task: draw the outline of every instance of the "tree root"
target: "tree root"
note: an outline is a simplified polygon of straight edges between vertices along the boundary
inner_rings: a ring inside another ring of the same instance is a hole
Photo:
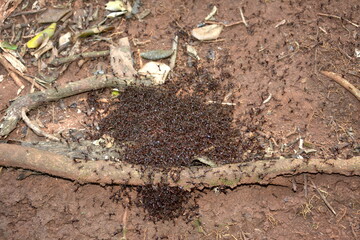
[[[156,184],[162,183],[180,187],[185,189],[221,186],[233,187],[244,184],[269,184],[276,176],[295,175],[302,173],[323,173],[330,174],[335,173],[349,176],[360,175],[360,157],[355,157],[346,160],[324,159],[289,159],[269,160],[232,164],[225,165],[213,168],[207,167],[187,167],[164,169],[156,168],[145,166],[134,165],[122,162],[113,162],[101,160],[96,161],[78,160],[73,160],[65,156],[45,151],[23,146],[4,143],[0,145],[0,166],[24,168],[48,174],[54,176],[69,179],[83,183],[112,184],[137,185]]]
[[[145,79],[141,81],[139,80],[136,81],[132,78],[117,78],[110,76],[105,75],[100,77],[94,76],[90,77],[77,81],[69,83],[61,87],[56,88],[52,88],[42,91],[33,93],[17,98],[10,106],[7,110],[5,115],[2,120],[0,124],[0,136],[5,136],[15,129],[18,122],[21,118],[22,109],[25,109],[25,112],[35,108],[43,104],[51,101],[55,101],[60,99],[78,94],[89,91],[96,90],[103,88],[112,87],[123,88],[131,82],[138,84],[148,84]]]

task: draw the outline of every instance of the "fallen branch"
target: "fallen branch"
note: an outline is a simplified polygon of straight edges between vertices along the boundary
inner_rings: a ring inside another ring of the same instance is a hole
[[[79,54],[74,55],[67,57],[61,58],[57,58],[52,61],[51,61],[50,65],[57,66],[59,66],[65,63],[70,63],[77,60],[85,58],[93,58],[107,56],[111,53],[110,52],[109,50],[104,50],[104,51],[86,52]]]
[[[360,101],[360,90],[355,87],[355,86],[350,83],[345,79],[340,76],[339,74],[332,72],[325,71],[321,71],[321,74],[330,78],[335,81],[350,92]]]
[[[134,165],[122,162],[74,160],[62,155],[56,154],[51,152],[18,145],[4,143],[0,145],[0,166],[24,168],[48,174],[54,176],[69,179],[83,183],[112,184],[138,185],[155,184],[168,184],[171,186],[177,186],[187,189],[220,186],[234,187],[243,184],[269,184],[276,176],[291,175],[296,175],[302,173],[323,173],[330,174],[335,173],[349,176],[360,175],[360,157],[355,157],[346,160],[302,159],[290,159],[268,160],[225,165],[213,168],[207,167],[173,168],[165,170],[148,166],[144,166]]]
[[[55,88],[48,89],[40,92],[36,92],[17,98],[10,106],[7,110],[5,115],[2,120],[0,124],[0,136],[5,136],[15,129],[18,122],[21,118],[21,113],[22,109],[26,109],[28,111],[37,107],[43,104],[51,101],[55,101],[60,99],[78,94],[89,91],[103,88],[112,87],[122,88],[126,86],[128,82],[134,81],[134,79],[118,78],[106,75],[99,77],[94,76],[74,82],[70,82],[64,86]]]

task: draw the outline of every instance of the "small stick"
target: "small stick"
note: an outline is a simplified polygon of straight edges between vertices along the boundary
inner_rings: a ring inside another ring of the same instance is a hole
[[[304,173],[304,194],[306,199],[308,196],[308,186],[307,175],[308,174]]]
[[[243,13],[242,7],[239,7],[240,13],[242,20],[242,21],[247,28],[248,26],[248,25]]]
[[[47,9],[45,8],[41,8],[43,9],[35,10],[25,11],[12,14],[12,15],[8,17],[11,18],[22,15],[29,15],[43,12]]]
[[[125,207],[124,215],[123,216],[123,220],[122,218],[123,222],[123,235],[121,239],[122,240],[126,240],[127,224],[127,219],[128,209],[129,208]]]
[[[224,39],[216,39],[214,40],[205,40],[202,42],[210,43],[223,42],[226,40]]]
[[[295,177],[293,176],[291,181],[292,183],[292,190],[295,192],[297,192],[297,187],[295,179]]]
[[[0,63],[8,70],[6,71],[11,71],[15,73],[23,78],[40,90],[44,90],[44,88],[38,84],[36,83],[35,83],[34,79],[31,78],[26,76],[19,71],[10,64],[4,57],[0,55]]]
[[[137,56],[139,60],[139,68],[142,68],[143,66],[143,64],[142,57],[140,56],[141,52],[140,54],[140,49],[137,49]]]
[[[22,89],[25,88],[25,87],[21,80],[15,73],[10,70],[8,70],[8,72],[9,74],[16,84],[16,85]]]
[[[350,83],[345,79],[340,76],[339,74],[332,72],[325,71],[321,71],[321,74],[330,78],[335,81],[350,92],[360,101],[360,90],[355,87],[355,86]]]
[[[320,196],[321,198],[329,209],[330,209],[333,214],[336,215],[336,213],[332,206],[330,204],[323,195],[320,191],[316,186],[312,180],[310,180],[313,186],[317,192]]]
[[[17,0],[15,1],[7,1],[1,5],[0,4],[0,8],[2,11],[0,17],[0,23],[1,25],[18,6],[22,1],[23,0]],[[11,3],[11,4],[8,3],[12,2]],[[11,7],[11,8],[8,7],[12,6]]]
[[[318,13],[319,16],[322,16],[331,18],[335,18],[341,20],[343,20],[354,26],[358,28],[360,27],[360,25],[353,22],[349,20],[339,16],[328,14],[322,13]]]
[[[175,67],[177,54],[178,44],[178,36],[176,35],[173,41],[172,47],[173,53],[170,60],[170,68],[173,69]]]
[[[203,23],[210,24],[214,24],[221,25],[225,27],[230,27],[236,25],[241,24],[244,22],[242,21],[235,22],[227,24],[226,24],[222,22],[212,21],[206,21]]]
[[[24,107],[21,111],[21,114],[22,118],[28,127],[34,131],[38,136],[43,136],[49,139],[55,141],[59,141],[57,142],[61,141],[56,137],[50,134],[43,132],[36,124],[32,123],[30,119],[27,117],[26,112]]]
[[[357,235],[355,231],[352,223],[350,223],[350,228],[351,226],[352,233],[355,238],[356,239],[357,239]]]
[[[68,63],[84,58],[90,58],[107,56],[111,53],[110,52],[109,50],[105,50],[103,51],[86,52],[78,54],[77,54],[67,57],[61,58],[57,58],[53,60],[50,64],[54,66],[60,66],[61,64]]]

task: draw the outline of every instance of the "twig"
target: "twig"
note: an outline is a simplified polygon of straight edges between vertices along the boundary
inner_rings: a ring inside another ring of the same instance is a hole
[[[266,104],[267,103],[271,100],[272,96],[271,92],[268,97],[262,102],[262,104]]]
[[[142,57],[140,56],[141,52],[140,54],[140,49],[137,49],[137,58],[139,62],[139,68],[142,68],[143,66],[143,64]]]
[[[226,24],[222,22],[214,21],[206,21],[203,23],[210,24],[214,24],[221,25],[225,27],[230,27],[236,25],[241,24],[244,22],[242,21],[235,22],[227,24]]]
[[[283,20],[276,24],[275,27],[276,28],[277,28],[285,24],[286,23],[286,19],[283,19]]]
[[[40,90],[44,90],[44,88],[35,82],[35,80],[31,78],[26,76],[11,65],[4,57],[0,55],[0,63],[8,70],[6,71],[11,71],[15,73],[23,78]]]
[[[111,53],[110,52],[109,50],[105,50],[103,51],[86,52],[79,54],[74,55],[67,57],[54,59],[50,64],[54,66],[60,66],[61,64],[68,63],[84,58],[91,58],[107,56]]]
[[[317,192],[320,196],[321,198],[329,209],[330,209],[333,214],[336,215],[336,212],[330,204],[323,195],[317,187],[312,180],[310,180],[313,186]]]
[[[307,175],[305,172],[304,177],[304,193],[306,199],[308,196],[308,186]]]
[[[297,187],[294,175],[291,180],[292,184],[292,190],[295,192],[297,192]]]
[[[178,44],[178,36],[176,35],[173,41],[172,47],[173,53],[170,60],[170,68],[173,69],[175,67],[177,54]]]
[[[12,14],[12,15],[8,17],[11,18],[22,15],[29,15],[43,12],[47,9],[45,8],[41,8],[43,9],[35,10],[25,11]]]
[[[51,140],[56,141],[61,141],[58,138],[50,134],[43,132],[36,124],[32,123],[30,119],[27,117],[25,108],[23,108],[21,112],[22,118],[28,127],[34,131],[38,136],[43,136]]]
[[[220,38],[222,39],[209,40],[205,40],[202,42],[210,43],[223,42],[226,40],[224,39]]]
[[[8,70],[8,72],[11,77],[19,88],[23,89],[25,87],[21,80],[15,73],[10,70]]]
[[[242,20],[242,21],[247,28],[248,26],[248,25],[243,13],[242,7],[239,7],[240,13]]]
[[[351,230],[354,237],[354,239],[358,239],[357,236],[357,235],[355,231],[354,227],[352,223],[350,223]]]
[[[336,221],[338,225],[339,223],[342,219],[343,219],[347,212],[347,208],[345,207],[344,206],[343,212],[337,220]]]
[[[123,216],[123,220],[122,218],[123,222],[123,235],[121,239],[122,240],[126,240],[127,224],[127,219],[128,209],[129,208],[125,207],[124,215]]]
[[[19,27],[19,29],[27,27],[29,27],[29,24],[28,23],[16,24],[15,27],[13,23],[8,23],[10,24],[5,24],[1,26],[0,25],[0,30],[3,30],[8,29],[13,27],[13,26],[18,29]]]
[[[0,24],[2,24],[7,18],[18,6],[22,1],[23,0],[15,0],[13,1],[1,1],[3,2],[1,6],[0,4]]]
[[[340,76],[339,74],[332,72],[325,71],[321,71],[321,74],[330,78],[335,81],[350,92],[360,101],[360,90],[355,87],[355,86],[350,83],[345,79]]]
[[[322,16],[331,18],[335,18],[341,20],[343,20],[354,26],[358,28],[360,27],[360,25],[353,22],[349,20],[339,16],[328,14],[322,13],[318,13],[319,16]]]
[[[9,67],[9,65],[11,66],[7,61],[1,54],[0,56],[0,62],[4,67],[6,69],[10,76],[18,87],[19,87],[19,89],[17,93],[18,95],[25,87],[21,80]],[[17,70],[14,68],[13,68],[13,69]]]

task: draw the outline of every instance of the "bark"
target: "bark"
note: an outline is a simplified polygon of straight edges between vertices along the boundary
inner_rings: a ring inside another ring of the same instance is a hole
[[[42,91],[33,93],[17,98],[10,106],[7,110],[5,115],[2,120],[0,124],[0,136],[5,136],[15,129],[18,122],[21,118],[21,113],[22,109],[26,109],[28,111],[48,102],[59,100],[59,99],[71,96],[85,92],[99,89],[103,88],[112,87],[122,88],[126,86],[130,82],[134,82],[134,79],[130,78],[117,78],[110,76],[104,76],[99,77],[95,76],[90,77],[77,81],[68,83],[62,87],[52,88]],[[142,81],[137,83],[143,83]]]
[[[115,184],[136,185],[157,184],[161,183],[181,187],[185,189],[221,186],[233,187],[243,184],[269,184],[276,176],[291,175],[296,175],[302,173],[322,173],[331,174],[335,173],[349,176],[360,175],[360,157],[355,157],[345,160],[325,159],[290,159],[268,160],[224,165],[219,167],[212,168],[208,167],[199,167],[162,169],[145,166],[132,165],[122,162],[112,162],[101,160],[95,161],[77,160],[73,160],[65,156],[45,151],[13,144],[0,144],[0,165],[7,167],[15,167],[33,170],[54,176],[73,180],[82,183]]]

